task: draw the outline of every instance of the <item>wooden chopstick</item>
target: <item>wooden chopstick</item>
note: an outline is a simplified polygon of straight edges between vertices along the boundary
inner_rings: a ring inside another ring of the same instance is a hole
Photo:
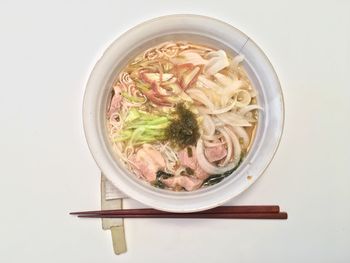
[[[264,205],[260,206],[224,206],[218,207],[203,211],[197,212],[193,212],[198,214],[209,213],[276,213],[280,212],[279,206],[275,205]],[[120,215],[139,214],[157,214],[162,213],[166,214],[170,212],[166,212],[150,208],[145,208],[141,209],[134,209],[112,210],[100,210],[92,211],[72,212],[69,214],[74,215],[111,215],[116,214]]]
[[[277,213],[169,213],[147,214],[129,214],[125,215],[119,214],[99,215],[97,214],[93,215],[89,214],[82,215],[78,215],[78,217],[85,218],[169,218],[188,219],[192,218],[195,219],[287,219],[288,217],[287,212],[279,212]]]
[[[264,205],[262,206],[224,206],[218,207],[203,211],[191,213],[172,213],[149,208],[139,209],[110,210],[87,211],[79,212],[71,212],[70,215],[76,215],[79,217],[102,218],[245,218],[278,219],[287,219],[287,213],[280,213],[280,209],[279,206],[273,205]]]

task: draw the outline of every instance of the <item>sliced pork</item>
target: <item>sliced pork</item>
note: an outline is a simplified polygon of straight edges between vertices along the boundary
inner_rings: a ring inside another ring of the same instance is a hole
[[[115,112],[120,109],[122,100],[121,91],[121,89],[119,85],[116,85],[114,88],[114,94],[111,100],[110,106],[108,112],[107,111],[107,116],[109,117]]]
[[[198,164],[198,162],[196,156],[196,152],[195,147],[191,146],[182,150],[178,153],[179,159],[182,166],[187,167],[193,170],[193,174],[199,179],[204,180],[209,176]]]
[[[162,182],[167,186],[171,188],[176,188],[176,186],[180,186],[187,190],[188,191],[192,191],[199,188],[202,184],[203,181],[199,179],[193,177],[183,176],[174,176],[176,177],[171,177],[167,179],[163,179]]]
[[[146,181],[151,182],[155,181],[156,179],[156,174],[158,170],[164,169],[165,165],[165,161],[160,152],[159,152],[152,146],[148,144],[144,144],[137,152],[136,154],[130,157],[130,160],[133,165],[136,170],[137,168],[137,173],[141,175]]]
[[[213,162],[218,161],[222,159],[227,156],[227,151],[224,145],[218,145],[214,147],[209,147],[205,148],[205,155],[207,159],[209,162]]]

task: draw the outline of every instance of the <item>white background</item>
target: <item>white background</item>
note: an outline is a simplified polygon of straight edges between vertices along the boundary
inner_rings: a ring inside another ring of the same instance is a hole
[[[55,1],[1,1],[0,5],[0,159],[1,179],[0,202],[0,262],[231,262],[350,262],[350,173],[350,123],[350,1],[329,1],[184,1]],[[286,111],[286,120],[283,138],[276,157],[264,175],[252,188],[230,203],[235,204],[278,204],[289,213],[288,221],[211,220],[126,220],[127,255],[115,256],[112,251],[110,233],[102,231],[100,220],[80,220],[68,215],[69,211],[99,209],[99,171],[90,154],[83,135],[81,110],[84,87],[92,67],[105,48],[118,36],[132,26],[150,18],[171,13],[196,13],[215,17],[230,23],[243,31],[260,45],[275,67],[284,91]]]

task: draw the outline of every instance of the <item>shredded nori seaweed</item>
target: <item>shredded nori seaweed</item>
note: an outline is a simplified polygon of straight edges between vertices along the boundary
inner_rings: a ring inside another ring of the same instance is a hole
[[[175,176],[172,174],[168,173],[161,170],[159,170],[158,172],[157,170],[156,176],[157,180],[161,179],[165,179]]]
[[[191,147],[187,147],[187,153],[188,157],[192,157],[193,155],[192,148]]]
[[[186,146],[195,145],[200,136],[199,131],[199,127],[196,118],[195,114],[185,107],[183,103],[181,103],[176,106],[176,117],[172,120],[170,124],[167,128],[165,132],[167,138],[173,143],[177,145],[181,148],[185,148]]]
[[[166,187],[164,183],[158,180],[154,181],[152,184],[151,182],[152,186],[163,189]]]
[[[188,167],[186,167],[185,170],[188,175],[194,175],[194,170]]]
[[[239,167],[242,162],[245,155],[246,154],[242,152],[240,159],[237,165],[232,169],[221,174],[215,174],[210,176],[203,182],[202,186],[210,186],[216,184],[220,182],[225,178],[230,175]]]
[[[166,186],[161,180],[161,179],[165,179],[175,176],[172,174],[168,173],[161,170],[160,170],[158,172],[157,170],[156,176],[156,180],[154,182],[150,183],[155,187],[163,189],[167,187]]]

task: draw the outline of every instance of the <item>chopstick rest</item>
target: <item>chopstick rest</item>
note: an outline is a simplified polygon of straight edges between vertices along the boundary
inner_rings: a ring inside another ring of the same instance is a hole
[[[117,255],[127,252],[124,227],[124,223],[122,218],[102,218],[102,228],[105,230],[110,230],[111,232],[114,253]],[[108,180],[101,173],[101,207],[103,210],[112,209],[117,209],[122,211],[122,205],[123,199],[117,197],[122,197],[118,193],[112,194],[114,193]]]

